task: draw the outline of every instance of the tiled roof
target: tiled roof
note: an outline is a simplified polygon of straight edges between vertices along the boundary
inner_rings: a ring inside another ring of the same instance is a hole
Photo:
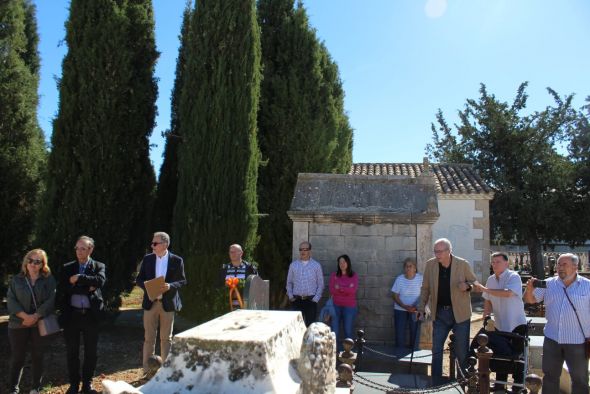
[[[437,192],[441,194],[493,194],[493,190],[485,183],[471,165],[465,164],[445,164],[429,163],[428,165],[436,183]],[[414,177],[420,176],[424,170],[424,164],[420,163],[356,163],[351,166],[349,173],[351,175],[398,175]]]

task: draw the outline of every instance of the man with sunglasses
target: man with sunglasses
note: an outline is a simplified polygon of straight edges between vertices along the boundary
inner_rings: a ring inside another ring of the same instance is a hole
[[[305,241],[300,243],[299,248],[300,258],[292,262],[290,265],[287,278],[287,294],[292,306],[292,310],[301,312],[306,326],[308,326],[316,320],[317,308],[317,304],[322,294],[324,286],[323,273],[320,263],[311,258],[311,243]]]
[[[155,232],[153,236],[151,246],[153,253],[146,255],[143,259],[136,281],[137,285],[145,291],[142,304],[144,311],[143,319],[145,336],[143,347],[143,370],[148,373],[148,359],[155,354],[155,344],[158,325],[160,329],[160,345],[162,361],[166,360],[172,341],[172,332],[175,312],[180,311],[182,306],[179,289],[187,283],[184,270],[183,258],[169,252],[170,238],[166,232]],[[161,294],[150,300],[144,282],[163,276],[165,282],[160,290]]]
[[[80,381],[82,384],[82,393],[95,393],[91,385],[97,361],[97,350],[99,319],[104,306],[101,290],[106,281],[105,265],[91,258],[95,244],[93,239],[87,236],[80,236],[75,245],[76,260],[65,264],[61,272],[58,292],[61,302],[61,311],[60,322],[64,330],[64,338],[66,343],[68,372],[70,386],[66,393],[69,394],[78,393]],[[79,350],[80,345],[80,333],[83,337],[84,357],[81,375],[80,370]]]

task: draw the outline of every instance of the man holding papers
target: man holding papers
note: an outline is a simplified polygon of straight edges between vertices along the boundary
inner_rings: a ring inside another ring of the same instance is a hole
[[[151,246],[153,253],[144,256],[136,282],[138,286],[144,289],[144,294],[142,306],[144,310],[143,318],[145,337],[143,348],[143,370],[147,371],[147,361],[155,352],[156,333],[159,325],[160,329],[160,346],[162,360],[165,360],[169,352],[172,340],[172,332],[175,311],[180,311],[182,306],[178,289],[187,283],[184,271],[183,258],[169,252],[170,238],[168,234],[163,232],[156,232],[153,236]]]

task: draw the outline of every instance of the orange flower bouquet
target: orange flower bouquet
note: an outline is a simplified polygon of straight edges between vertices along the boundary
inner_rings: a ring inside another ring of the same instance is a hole
[[[233,300],[237,300],[241,310],[244,306],[242,298],[238,286],[239,288],[241,280],[237,278],[233,277],[226,279],[225,284],[229,289],[229,301],[230,311],[234,311],[234,305]]]

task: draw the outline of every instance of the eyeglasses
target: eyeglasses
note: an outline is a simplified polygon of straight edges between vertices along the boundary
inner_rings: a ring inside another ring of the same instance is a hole
[[[311,249],[309,248],[299,248],[299,251],[308,251]]]
[[[80,250],[81,251],[85,251],[89,249],[90,248],[84,247],[74,247],[75,252],[76,251]]]
[[[152,242],[151,245],[152,246],[154,247],[160,244],[164,244],[166,242]]]
[[[43,263],[42,260],[38,259],[28,258],[28,263],[30,264],[37,265],[41,265]]]
[[[435,254],[442,253],[446,251],[448,251],[448,249],[438,250],[434,249],[434,252]]]

